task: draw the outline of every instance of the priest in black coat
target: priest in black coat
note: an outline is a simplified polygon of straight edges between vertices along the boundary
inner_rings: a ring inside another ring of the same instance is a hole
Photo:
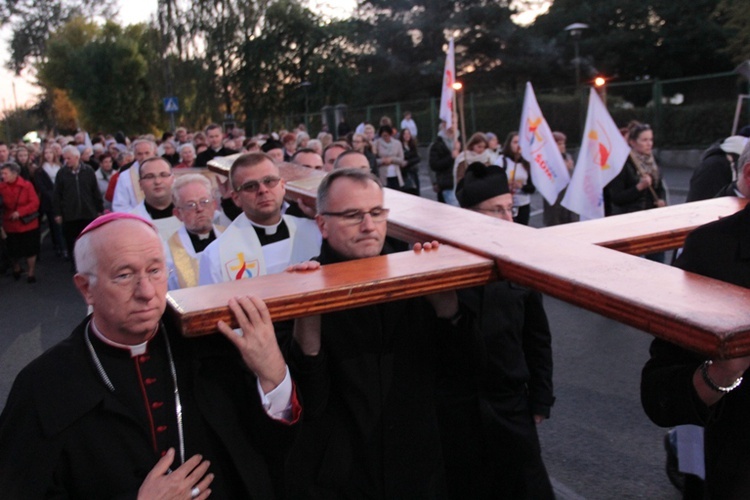
[[[81,235],[75,248],[79,271],[73,281],[93,311],[69,337],[29,364],[17,377],[0,420],[0,496],[7,499],[84,498],[274,498],[282,482],[282,467],[301,409],[285,363],[277,344],[268,310],[260,299],[245,297],[231,300],[229,304],[239,323],[241,336],[220,321],[217,327],[223,334],[201,339],[185,339],[162,320],[166,302],[167,272],[163,246],[154,228],[147,221],[131,214],[113,213],[96,219]]]

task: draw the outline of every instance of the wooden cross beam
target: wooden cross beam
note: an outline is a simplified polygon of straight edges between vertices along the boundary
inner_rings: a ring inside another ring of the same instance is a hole
[[[743,313],[750,298],[750,290],[689,273],[622,252],[640,253],[679,247],[690,229],[740,209],[743,204],[732,198],[700,202],[553,228],[537,229],[498,220],[477,213],[386,189],[386,204],[391,210],[388,226],[389,235],[410,241],[438,240],[445,244],[436,251],[418,253],[410,252],[326,266],[316,272],[265,276],[248,280],[170,292],[169,303],[175,319],[187,336],[214,333],[216,320],[234,321],[226,305],[229,297],[250,292],[265,299],[275,320],[291,318],[486,283],[499,278],[519,283],[713,357],[732,357],[750,354],[750,315]],[[289,197],[311,199],[322,175],[303,167],[283,166],[282,175],[286,178]]]

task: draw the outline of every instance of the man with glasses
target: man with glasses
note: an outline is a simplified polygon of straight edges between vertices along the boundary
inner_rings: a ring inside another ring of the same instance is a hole
[[[178,177],[172,187],[172,196],[174,203],[174,215],[182,222],[182,226],[167,241],[167,247],[168,251],[167,260],[170,271],[169,290],[198,286],[200,253],[226,229],[213,223],[217,218],[217,204],[212,194],[211,184],[207,177],[200,174],[186,174]]]
[[[152,222],[157,229],[163,241],[167,241],[181,226],[181,222],[174,214],[174,205],[172,199],[172,187],[174,180],[171,164],[162,157],[153,157],[141,161],[139,171],[139,185],[145,197],[131,212]]]
[[[227,230],[205,249],[200,259],[199,285],[236,280],[281,272],[290,265],[308,260],[319,253],[321,238],[314,221],[289,215],[283,215],[285,186],[278,167],[270,156],[264,153],[251,153],[239,156],[231,166],[229,175],[232,188],[232,200],[243,211],[232,223]]]
[[[139,139],[134,141],[132,146],[135,158],[134,162],[129,165],[124,165],[120,168],[114,189],[112,201],[112,210],[116,212],[129,212],[139,204],[144,198],[144,194],[138,181],[140,179],[139,174],[140,164],[147,159],[156,156],[157,148],[155,143],[148,139]]]
[[[469,368],[469,355],[473,353],[468,315],[463,315],[453,291],[431,296],[369,306],[297,320],[287,360],[313,417],[300,428],[300,435],[287,463],[288,498],[441,498],[444,492],[443,461],[436,417],[435,378],[438,361],[436,351],[439,344],[450,354],[446,359],[458,371]],[[329,174],[319,186],[317,222],[324,239],[319,259],[323,265],[378,256],[391,250],[384,249],[388,209],[384,204],[382,183],[364,169],[340,169]]]
[[[100,217],[85,228],[77,242],[74,255],[80,272],[74,276],[75,285],[93,312],[67,338],[32,362],[18,374],[0,419],[0,489],[3,498],[193,498],[275,498],[284,454],[290,443],[301,410],[265,304],[255,297],[232,298],[228,303],[241,328],[238,334],[221,321],[216,325],[221,334],[191,339],[183,337],[161,319],[166,307],[167,271],[162,243],[151,223],[130,213],[113,213]]]
[[[490,284],[457,291],[459,300],[478,320],[483,362],[475,377],[469,380],[458,378],[448,370],[441,373],[439,385],[439,416],[450,498],[476,498],[553,499],[554,493],[542,458],[536,426],[549,417],[553,402],[551,335],[541,296],[538,292],[501,280]],[[506,173],[499,166],[472,162],[457,187],[456,196],[462,207],[512,224],[515,213]],[[497,224],[497,232],[502,230],[502,224]]]

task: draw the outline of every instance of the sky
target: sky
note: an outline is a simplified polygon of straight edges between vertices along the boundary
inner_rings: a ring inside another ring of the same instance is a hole
[[[33,104],[40,90],[33,84],[34,76],[26,73],[18,77],[4,67],[9,58],[9,41],[11,37],[11,31],[6,27],[0,30],[0,77],[0,111],[12,109],[17,105],[21,107]],[[118,0],[119,6],[119,20],[125,24],[130,24],[147,21],[155,13],[157,5],[156,0]],[[335,17],[346,17],[352,13],[357,0],[308,0],[314,10]],[[545,2],[539,11],[522,13],[515,20],[520,24],[529,24],[535,16],[547,9],[550,2]]]

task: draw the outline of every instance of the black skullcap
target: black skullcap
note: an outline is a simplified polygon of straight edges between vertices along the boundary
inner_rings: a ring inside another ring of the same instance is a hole
[[[507,177],[506,173],[498,166],[494,165],[487,166],[480,162],[474,162],[468,166],[463,179],[459,183],[456,190],[456,195],[461,207],[466,208],[471,208],[491,198],[501,195],[510,193]]]

